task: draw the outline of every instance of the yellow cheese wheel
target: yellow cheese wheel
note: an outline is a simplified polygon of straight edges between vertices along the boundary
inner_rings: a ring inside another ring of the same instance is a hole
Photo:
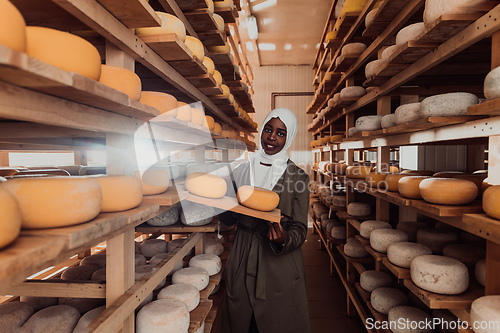
[[[6,0],[0,0],[0,44],[4,45],[14,50],[21,52],[26,52],[26,24],[22,15],[10,1]]]
[[[239,136],[238,135],[235,131],[230,131],[230,135],[229,138],[231,139],[235,139]]]
[[[227,130],[222,130],[221,132],[221,136],[228,138],[230,138],[230,132]]]
[[[206,117],[205,115],[205,118],[208,124],[208,128],[211,130],[214,130],[215,124],[213,117],[207,115]]]
[[[13,179],[3,183],[0,187],[14,196],[18,203],[21,212],[22,220],[22,228],[29,229],[50,228],[68,226],[82,223],[93,219],[100,213],[102,198],[101,189],[97,181],[91,178],[77,177],[29,177],[31,178]]]
[[[214,129],[213,130],[215,133],[220,135],[222,132],[222,128],[220,124],[219,123],[215,123],[214,125]]]
[[[168,171],[161,169],[148,169],[141,174],[137,169],[135,172],[135,177],[141,181],[143,195],[153,195],[160,194],[164,192],[168,189],[170,179]]]
[[[186,40],[185,43],[186,45],[201,62],[203,62],[205,56],[204,53],[204,47],[201,41],[198,39],[194,37],[190,36],[186,36]]]
[[[371,187],[375,188],[384,189],[386,188],[386,184],[385,180],[388,175],[388,173],[380,172],[370,172],[365,178],[365,182]]]
[[[231,51],[229,44],[226,43],[224,46],[210,46],[209,48],[210,52],[215,53],[230,53]]]
[[[398,190],[400,194],[404,197],[412,199],[422,199],[419,188],[420,182],[431,177],[427,176],[409,176],[401,178],[398,182]]]
[[[331,40],[336,38],[337,33],[338,32],[334,30],[334,31],[329,32],[325,37],[325,43],[329,42]]]
[[[408,174],[388,174],[385,179],[385,181],[387,185],[387,190],[393,192],[398,192],[398,183],[401,178],[412,176]]]
[[[478,194],[478,189],[475,183],[465,179],[443,178],[437,178],[433,177],[421,181],[419,185],[420,194],[425,201],[435,204],[448,205],[463,205],[468,204],[475,200]]]
[[[233,95],[231,94],[229,94],[228,97],[229,102],[234,105],[235,104],[235,100]]]
[[[222,94],[225,96],[229,96],[230,94],[230,90],[228,86],[224,84],[221,85],[222,90]]]
[[[93,45],[84,39],[70,33],[42,27],[26,27],[26,53],[31,56],[54,66],[69,72],[74,72],[91,79],[98,81],[101,74],[101,58],[99,53]]]
[[[99,82],[107,86],[117,90],[127,95],[131,99],[139,101],[141,96],[141,81],[138,75],[132,71],[121,67],[108,65],[102,65],[100,78]]]
[[[184,25],[182,21],[173,15],[162,12],[155,12],[160,17],[161,21],[161,27],[139,28],[136,29],[136,34],[140,36],[141,35],[163,35],[171,33],[175,33],[184,43],[186,39],[186,30]]]
[[[494,185],[487,188],[484,192],[482,201],[483,205],[483,209],[487,215],[493,218],[500,220],[500,185]]]
[[[196,108],[191,108],[191,113],[192,115],[191,122],[200,126],[203,126],[205,119],[204,111]]]
[[[221,177],[212,174],[199,172],[195,172],[188,175],[185,180],[185,186],[186,190],[193,194],[204,197],[211,198],[220,198],[224,197],[227,191],[227,184],[225,180]]]
[[[221,73],[219,71],[215,70],[213,76],[216,82],[219,86],[223,84],[222,77]]]
[[[238,188],[237,195],[238,202],[242,205],[249,208],[261,211],[271,211],[275,209],[279,204],[280,198],[278,194],[272,191],[263,188],[251,186],[242,186]]]
[[[339,142],[343,141],[344,137],[344,135],[333,135],[329,137],[329,141],[330,143]]]
[[[346,13],[357,12],[361,12],[368,1],[369,0],[346,0],[344,3],[340,12],[340,16],[342,16]]]
[[[349,178],[354,178],[361,179],[366,178],[366,177],[371,171],[371,167],[367,166],[348,166],[346,169],[346,177]]]
[[[213,75],[215,71],[215,66],[213,60],[211,59],[207,56],[206,55],[203,61],[203,65],[207,68],[207,70],[210,75]]]
[[[117,212],[131,209],[137,207],[141,202],[143,197],[141,181],[136,177],[127,175],[105,175],[101,176],[92,176],[91,178],[97,181],[101,187],[102,197],[101,213],[112,212]]]
[[[21,226],[21,214],[19,206],[15,198],[8,192],[4,190],[0,186],[0,216],[2,217],[0,220],[0,248],[2,248],[14,241],[18,236],[20,232]]]
[[[178,109],[176,118],[183,121],[190,122],[191,122],[192,117],[192,113],[190,105],[186,103],[178,101]]]
[[[203,121],[203,125],[202,126],[207,129],[210,130],[207,119],[204,117]]]
[[[233,0],[224,0],[222,1],[218,1],[214,2],[214,5],[215,9],[220,9],[231,8],[232,11],[234,9],[234,5]]]
[[[213,17],[215,22],[218,30],[221,32],[224,32],[225,23],[223,18],[219,15],[215,13],[214,12]]]
[[[178,106],[177,99],[173,96],[169,94],[161,92],[147,91],[142,91],[141,93],[140,102],[147,105],[157,108],[160,112],[160,114],[166,114],[173,117],[176,117],[178,112],[177,108]]]
[[[335,174],[337,174],[344,175],[346,172],[348,166],[344,163],[334,163],[333,166],[331,166],[329,171]]]
[[[408,174],[412,176],[433,176],[434,174],[434,172],[433,171],[423,170],[405,170],[401,171],[401,174]]]
[[[208,8],[208,12],[211,14],[215,13],[214,12],[214,2],[211,0],[205,0]]]

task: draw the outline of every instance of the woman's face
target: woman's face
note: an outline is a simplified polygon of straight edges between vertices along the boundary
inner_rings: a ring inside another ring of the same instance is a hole
[[[278,153],[282,150],[286,143],[287,131],[285,124],[278,118],[273,118],[264,125],[261,137],[261,145],[264,151],[269,155],[273,155]]]

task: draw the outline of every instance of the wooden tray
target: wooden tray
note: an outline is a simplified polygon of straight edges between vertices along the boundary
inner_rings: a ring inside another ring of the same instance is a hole
[[[448,40],[457,34],[471,24],[480,18],[483,14],[478,13],[476,14],[449,14],[443,15],[430,25],[428,29],[420,35],[415,38],[419,42],[425,41],[440,42],[444,42]]]
[[[494,100],[489,100],[482,103],[478,104],[468,107],[467,112],[468,115],[476,116],[479,115],[492,116],[496,116],[500,115],[500,99],[492,99]]]
[[[217,230],[218,218],[214,217],[213,221],[209,224],[201,226],[188,226],[184,224],[179,221],[172,225],[168,226],[152,226],[146,223],[144,223],[136,227],[136,232],[149,233],[172,234],[178,234],[198,232],[213,232]]]
[[[194,56],[190,49],[186,45],[177,35],[173,33],[168,34],[154,35],[138,35],[138,37],[162,58],[166,61],[193,61]]]
[[[340,20],[340,24],[337,29],[337,33],[336,38],[344,38],[351,27],[357,19],[360,13],[361,12],[347,12],[341,17],[336,20]]]
[[[116,18],[128,28],[155,27],[161,26],[161,20],[150,5],[146,1],[136,0],[119,1],[115,0],[99,0],[98,2],[112,14]]]
[[[351,67],[351,65],[355,63],[361,55],[362,54],[351,54],[347,55],[342,55],[337,58],[337,59],[341,59],[338,65],[336,65],[334,71],[337,72],[344,72]]]
[[[215,21],[212,15],[208,9],[199,9],[187,11],[184,12],[184,15],[190,24],[193,29],[197,32],[217,31],[217,26]]]
[[[179,190],[174,186],[172,186],[167,189],[167,191],[157,195],[143,196],[143,203],[156,204],[163,206],[171,206],[181,201],[181,200],[185,200],[188,196],[188,192],[184,190]]]
[[[194,333],[200,328],[202,323],[204,322],[210,311],[214,302],[210,299],[203,299],[205,300],[200,300],[200,302],[198,306],[193,310],[189,313],[190,319],[190,324],[188,330],[189,333]]]
[[[344,251],[344,245],[340,245],[336,247],[339,252],[348,263],[371,263],[374,261],[368,257],[362,258],[353,258],[346,255]]]
[[[180,74],[184,76],[192,76],[203,75],[207,74],[208,70],[204,65],[197,57],[193,57],[191,60],[177,61],[169,61],[168,63]]]
[[[386,267],[399,279],[410,279],[410,269],[404,268],[393,264],[389,261],[387,257],[383,257],[382,261],[385,267]]]
[[[377,262],[381,262],[384,260],[382,259],[388,256],[384,253],[379,252],[374,250],[370,245],[366,245],[365,247],[369,254],[373,256]]]
[[[374,18],[372,23],[362,33],[363,37],[378,37],[396,17],[406,6],[411,0],[389,0],[381,2],[377,13]]]

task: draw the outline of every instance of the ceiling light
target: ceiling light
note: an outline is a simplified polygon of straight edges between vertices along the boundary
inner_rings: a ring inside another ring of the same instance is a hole
[[[251,42],[246,42],[246,46],[247,50],[251,52],[254,51],[253,43]]]
[[[288,43],[287,42],[284,46],[284,49],[287,50],[287,51],[292,49],[292,44]]]
[[[260,43],[258,44],[259,50],[266,51],[272,51],[276,50],[276,45],[272,43]]]
[[[254,15],[250,15],[246,17],[247,28],[249,36],[250,39],[255,40],[258,38],[258,30],[256,17]]]

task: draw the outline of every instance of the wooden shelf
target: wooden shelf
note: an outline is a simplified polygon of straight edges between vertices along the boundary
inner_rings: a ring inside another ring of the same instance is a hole
[[[488,240],[494,241],[496,243],[500,243],[500,221],[492,218],[484,214],[464,214],[462,221],[464,224],[470,228],[468,231],[473,233]]]
[[[206,47],[215,46],[223,46],[225,45],[226,37],[225,33],[217,30],[213,30],[215,31],[198,32],[198,36],[199,38]]]
[[[217,230],[217,225],[218,219],[214,217],[213,221],[207,225],[199,226],[189,226],[184,224],[179,221],[173,225],[167,226],[152,226],[146,223],[144,223],[136,227],[136,232],[148,233],[153,234],[153,233],[168,234],[182,234],[187,233],[202,232],[206,233],[209,232],[213,232]]]
[[[483,212],[482,203],[479,199],[470,204],[461,206],[447,206],[443,205],[431,204],[422,200],[412,200],[411,206],[428,213],[437,216],[444,217],[461,216],[464,214],[470,214],[479,213]]]
[[[216,7],[215,12],[215,13],[220,15],[224,20],[225,23],[236,23],[236,20],[239,16],[238,11],[235,9],[227,8],[217,9]]]
[[[368,308],[372,314],[376,322],[383,323],[388,323],[388,316],[381,313],[377,311],[372,307],[371,302],[367,301],[369,302],[366,302]],[[380,333],[391,333],[391,331],[382,328],[377,331]]]
[[[440,17],[427,28],[421,35],[416,37],[416,40],[420,42],[426,41],[427,42],[444,42],[448,40],[452,37],[456,35],[470,25],[479,19],[483,14],[445,14]]]
[[[468,107],[467,112],[468,115],[473,116],[483,115],[486,116],[496,116],[500,115],[500,99],[494,99],[492,100],[488,100],[482,103],[478,104]]]
[[[388,0],[381,2],[377,13],[374,18],[372,22],[362,33],[364,37],[375,37],[379,36],[396,17],[408,4],[411,0]]]
[[[382,261],[385,267],[386,267],[399,279],[410,279],[410,269],[404,268],[393,264],[389,261],[387,257],[383,257]]]
[[[362,54],[350,54],[346,55],[342,55],[338,57],[336,61],[336,65],[334,69],[335,72],[345,72],[350,66],[356,62],[361,55]],[[337,61],[338,59],[338,63],[337,65]]]
[[[184,190],[178,191],[176,187],[172,186],[167,189],[166,192],[156,195],[149,195],[143,197],[143,203],[157,204],[161,206],[171,206],[176,204],[183,200],[187,199],[188,195],[188,192]]]
[[[212,15],[208,9],[197,9],[188,11],[184,11],[184,15],[189,22],[191,26],[197,33],[204,32],[213,31],[217,31],[217,26],[215,21]],[[209,45],[204,45],[207,46]]]
[[[211,293],[212,293],[216,286],[213,282],[209,282],[208,286],[204,289],[200,291],[200,299],[203,300],[207,300],[209,297]]]
[[[361,286],[359,282],[356,282],[355,286],[358,293],[361,297],[364,302],[367,302],[371,300],[371,293],[368,292],[364,290]]]
[[[365,247],[369,254],[373,256],[377,262],[382,262],[385,257],[386,259],[387,255],[384,253],[382,253],[374,250],[370,245],[366,245]]]
[[[366,247],[366,246],[370,246],[370,240],[368,239],[366,239],[360,235],[355,235],[355,239],[362,245]]]
[[[209,299],[203,299],[205,300],[200,300],[200,302],[198,306],[193,310],[189,313],[190,319],[190,324],[188,330],[189,333],[194,333],[199,329],[211,310],[213,303],[213,301]]]
[[[204,75],[208,75],[207,69],[204,65],[197,57],[193,57],[191,60],[177,61],[169,61],[168,63],[180,74],[187,77],[190,76]]]
[[[184,11],[199,9],[204,9],[208,8],[207,6],[207,2],[204,0],[182,0],[184,1],[179,1],[178,4],[179,8]]]
[[[347,34],[351,27],[355,22],[360,14],[360,12],[347,12],[345,14],[336,20],[340,20],[340,24],[337,29],[336,39],[337,38],[344,38]]]
[[[372,215],[363,217],[356,216],[352,216],[347,213],[347,211],[339,211],[337,212],[336,213],[338,218],[342,220],[352,219],[365,220],[370,220],[376,218]]]
[[[168,34],[154,35],[138,35],[139,38],[155,52],[165,61],[192,61],[194,57],[193,53],[191,51],[182,41],[177,35],[173,33]]]
[[[347,219],[346,222],[351,225],[359,232],[360,228],[360,224],[362,224],[356,219]]]

